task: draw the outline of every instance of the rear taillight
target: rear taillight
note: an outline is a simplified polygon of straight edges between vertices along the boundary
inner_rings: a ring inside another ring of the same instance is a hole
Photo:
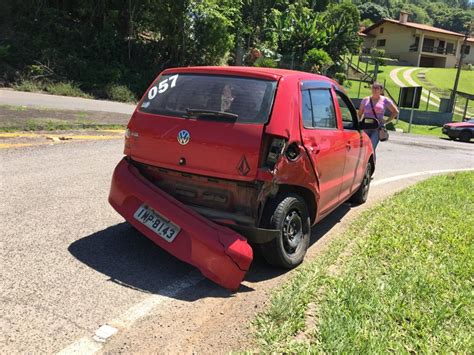
[[[285,147],[286,140],[282,138],[277,138],[275,137],[270,140],[270,143],[266,159],[265,164],[268,168],[272,169],[274,168],[276,163],[282,154]]]
[[[125,140],[124,141],[124,155],[128,155],[127,156],[131,154],[131,152],[130,147],[131,149],[130,142],[131,132],[129,128],[128,127],[125,131],[124,136]]]

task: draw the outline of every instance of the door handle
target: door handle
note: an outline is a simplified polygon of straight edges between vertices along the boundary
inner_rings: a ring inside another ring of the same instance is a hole
[[[320,152],[320,148],[317,146],[310,146],[309,149],[312,154],[318,154]]]

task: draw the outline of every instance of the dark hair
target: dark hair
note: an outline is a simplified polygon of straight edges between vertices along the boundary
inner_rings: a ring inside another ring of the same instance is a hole
[[[381,95],[384,95],[384,85],[378,82],[373,82],[371,86],[372,89],[380,88],[381,92]]]
[[[373,82],[371,86],[371,88],[380,88],[383,92],[384,88],[383,84],[382,84],[378,82]]]

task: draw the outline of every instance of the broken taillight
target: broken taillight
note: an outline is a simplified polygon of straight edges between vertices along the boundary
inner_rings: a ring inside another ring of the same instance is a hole
[[[285,147],[286,140],[282,138],[272,137],[271,141],[266,159],[265,164],[268,168],[272,169],[274,168],[276,163],[283,152],[283,151]]]

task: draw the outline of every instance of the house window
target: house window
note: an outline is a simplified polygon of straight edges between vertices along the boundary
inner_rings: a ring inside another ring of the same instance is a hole
[[[380,29],[380,34],[384,33],[384,29],[382,26]]]
[[[454,44],[449,42],[448,42],[446,46],[446,53],[449,54],[454,54]]]
[[[384,39],[380,39],[382,40],[377,40],[377,42],[376,46],[379,47],[385,47],[386,43],[386,40]]]
[[[463,44],[463,52],[465,55],[469,55],[470,53],[470,48],[472,48],[468,45],[466,45],[464,46]]]

